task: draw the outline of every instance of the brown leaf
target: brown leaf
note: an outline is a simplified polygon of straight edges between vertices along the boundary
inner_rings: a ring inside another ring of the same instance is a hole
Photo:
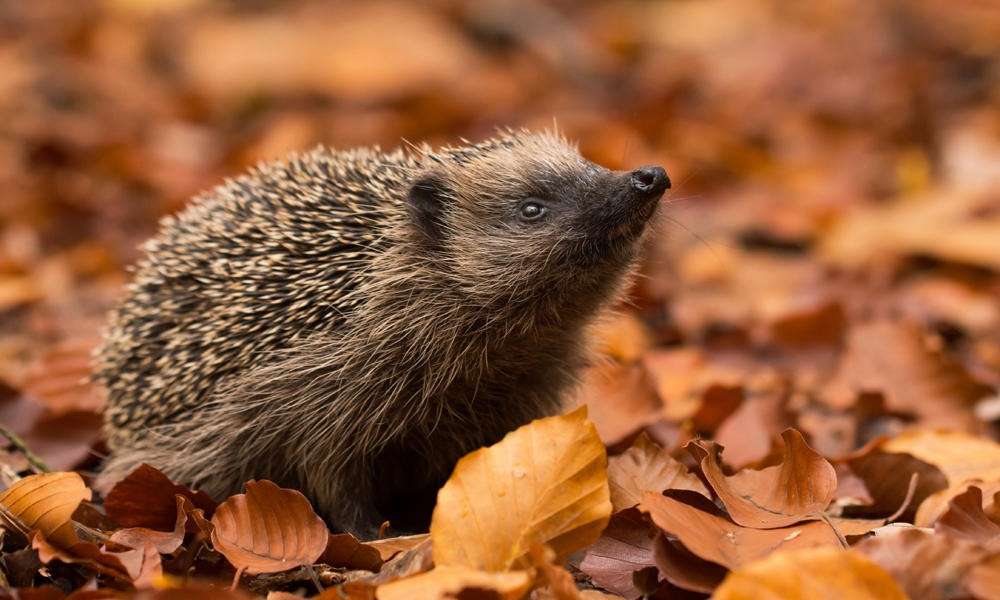
[[[640,507],[643,512],[648,512],[656,525],[664,531],[677,537],[686,548],[703,559],[734,569],[776,551],[827,545],[840,546],[836,533],[826,524],[818,521],[810,522],[795,526],[769,529],[754,529],[740,526],[714,511],[713,505],[702,498],[689,492],[667,492],[671,497],[647,492]],[[698,504],[697,508],[688,502]],[[683,502],[676,498],[685,498]]]
[[[610,457],[608,461],[608,479],[611,503],[615,512],[636,506],[641,500],[643,493],[647,491],[661,492],[667,489],[688,489],[710,498],[710,493],[698,477],[690,473],[684,465],[671,457],[669,453],[650,440],[646,434],[642,432],[628,451],[616,456]]]
[[[833,466],[807,445],[801,435],[795,429],[787,429],[781,434],[784,444],[782,464],[758,471],[746,469],[728,477],[723,474],[718,457],[720,446],[711,442],[695,442],[687,448],[702,448],[700,464],[706,478],[726,507],[731,518],[737,523],[746,527],[763,528],[781,527],[806,519],[817,519],[830,503],[837,486],[836,474]]]
[[[975,381],[958,362],[941,352],[928,347],[922,328],[910,322],[878,321],[854,327],[850,333],[848,347],[837,375],[824,393],[829,403],[842,407],[852,405],[860,393],[879,392],[885,397],[886,408],[891,411],[915,414],[925,422],[934,426],[958,430],[975,431],[978,427],[972,410],[974,403],[989,394],[989,388]]]
[[[737,468],[763,460],[771,454],[773,443],[780,433],[792,423],[785,408],[787,397],[783,390],[775,390],[770,392],[749,395],[739,404],[738,408],[721,423],[715,431],[714,440],[725,448],[725,462]]]
[[[711,597],[715,600],[771,599],[794,600],[810,600],[827,597],[849,598],[853,600],[909,600],[890,575],[870,560],[856,552],[830,548],[811,548],[792,551],[778,552],[733,571]]]
[[[82,501],[91,499],[92,493],[77,473],[65,472],[56,472],[32,475],[22,479],[0,494],[0,503],[15,517],[30,530],[38,531],[57,545],[68,548],[78,541],[71,519],[73,513]]]
[[[606,471],[606,453],[594,427],[586,418],[586,407],[581,407],[565,415],[536,420],[507,435],[495,445],[472,452],[458,462],[451,477],[439,492],[430,530],[435,564],[439,566],[459,565],[475,569],[502,571],[522,563],[532,543],[543,543],[552,547],[560,558],[593,543],[607,524],[611,511]]]
[[[925,600],[939,600],[962,597],[963,583],[969,570],[986,556],[986,552],[972,543],[947,536],[932,534],[926,530],[910,527],[890,525],[876,530],[875,535],[858,543],[854,548],[874,561],[891,574],[911,598]]]
[[[947,487],[947,481],[940,469],[908,454],[882,452],[876,445],[872,445],[847,460],[851,471],[863,481],[874,502],[865,510],[870,515],[889,515],[897,512],[906,500],[911,478],[916,475],[916,487],[911,501],[900,517],[904,520],[912,520],[917,508],[924,499]]]
[[[376,549],[379,553],[383,561],[387,561],[397,554],[408,550],[420,544],[429,538],[429,534],[419,534],[415,535],[403,536],[370,541],[366,542],[367,545]]]
[[[349,533],[329,534],[325,549],[316,562],[351,570],[361,569],[376,572],[381,568],[383,561],[379,550],[371,545],[360,541]]]
[[[935,531],[974,542],[992,551],[1000,551],[1000,524],[993,521],[983,512],[982,490],[978,487],[970,487],[967,491],[953,498],[949,503],[949,508],[940,518],[935,525]]]
[[[520,600],[533,584],[533,578],[529,571],[513,571],[500,573],[479,571],[461,566],[439,566],[431,571],[382,585],[376,590],[376,599],[381,600],[443,600],[466,597],[473,590],[494,595],[484,597],[500,600]]]
[[[243,569],[250,574],[270,573],[313,564],[326,548],[328,537],[327,529],[321,518],[316,515],[305,496],[294,490],[284,489],[267,480],[246,482],[246,494],[234,495],[218,506],[211,521],[214,526],[211,536],[214,547],[238,569]]]
[[[973,567],[970,571],[966,580],[966,588],[979,600],[1000,600],[1000,554],[996,554]]]
[[[946,476],[950,485],[956,485],[968,480],[977,479],[984,481],[994,481],[1000,479],[1000,444],[989,439],[955,431],[942,431],[912,430],[884,442],[878,448],[884,452],[907,453],[939,468]]]
[[[683,589],[710,594],[722,581],[727,573],[726,569],[715,563],[704,560],[698,557],[679,544],[660,534],[655,541],[654,550],[654,561],[661,575],[673,585]]]
[[[966,492],[972,487],[979,487],[983,493],[984,511],[988,505],[993,507],[997,506],[992,500],[993,496],[1000,491],[1000,479],[989,484],[975,478],[961,483],[959,485],[946,488],[928,496],[920,503],[913,524],[919,527],[932,527],[947,510],[952,499]]]
[[[641,365],[606,362],[588,368],[583,374],[582,381],[575,399],[579,404],[585,404],[601,440],[610,445],[617,443],[658,418],[661,405],[649,376]]]
[[[138,467],[127,476],[112,487],[105,499],[105,509],[111,520],[124,527],[142,527],[162,531],[169,531],[173,529],[177,518],[177,495],[185,496],[195,506],[210,516],[218,504],[206,494],[174,483],[161,472],[153,467],[143,464]]]
[[[142,527],[123,528],[116,531],[110,537],[110,541],[139,550],[151,545],[161,554],[172,554],[182,543],[186,532],[187,514],[184,509],[185,498],[179,495],[175,497],[176,511],[175,523],[172,531],[165,532]]]
[[[77,541],[65,548],[48,542],[40,532],[36,531],[32,536],[31,547],[37,550],[40,561],[47,564],[53,560],[58,560],[65,563],[80,564],[94,571],[122,581],[131,582],[138,573],[135,556],[127,553],[115,553],[104,551],[94,543]]]
[[[579,567],[581,571],[587,575],[600,587],[629,598],[637,598],[641,593],[635,586],[633,580],[633,572],[656,565],[653,556],[653,545],[655,534],[650,525],[635,508],[622,511],[612,515],[611,520],[599,539],[589,547]]]

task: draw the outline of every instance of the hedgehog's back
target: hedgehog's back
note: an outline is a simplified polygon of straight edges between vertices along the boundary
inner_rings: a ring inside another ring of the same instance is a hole
[[[178,216],[165,218],[157,236],[148,242],[124,301],[113,311],[103,346],[98,351],[96,377],[108,390],[109,402],[106,419],[113,448],[125,444],[139,430],[173,421],[206,401],[220,382],[264,363],[270,353],[289,347],[299,337],[336,328],[352,312],[358,297],[350,293],[365,279],[366,265],[392,242],[385,236],[398,210],[404,182],[412,166],[411,159],[399,153],[388,155],[366,150],[338,154],[321,149],[280,162],[266,164],[203,195]]]

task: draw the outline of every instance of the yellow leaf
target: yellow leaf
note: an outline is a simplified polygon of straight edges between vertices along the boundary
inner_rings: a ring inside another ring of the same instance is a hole
[[[988,482],[1000,479],[1000,444],[986,438],[959,432],[918,430],[904,433],[883,443],[880,448],[884,452],[909,454],[940,469],[948,479],[949,485],[954,486],[971,479],[978,479]]]
[[[803,550],[779,552],[744,566],[730,573],[713,595],[713,600],[811,600],[818,598],[831,597],[831,591],[836,589],[836,597],[857,600],[906,600],[906,596],[890,575],[873,562],[856,552],[832,548],[812,548]]]
[[[69,472],[54,472],[33,475],[20,480],[0,494],[0,503],[31,530],[38,530],[51,542],[61,547],[69,547],[78,541],[71,520],[71,516],[82,501],[91,499],[92,493],[77,473]]]
[[[252,574],[276,572],[314,563],[327,546],[328,532],[323,521],[315,513],[305,496],[294,490],[284,489],[267,480],[246,482],[246,493],[232,496],[217,508],[211,520],[214,527],[211,536],[214,547],[236,567]]]
[[[430,530],[435,564],[460,566],[489,571],[502,571],[527,564],[525,555],[534,543],[547,544],[561,558],[594,542],[605,527],[611,514],[606,466],[606,453],[593,425],[586,418],[586,407],[581,407],[568,414],[534,421],[509,434],[497,444],[471,452],[459,461],[450,479],[439,492]]]
[[[376,592],[376,599],[381,600],[440,600],[460,598],[463,591],[469,590],[494,592],[489,597],[501,600],[518,600],[525,595],[533,583],[533,578],[529,571],[515,571],[503,573],[495,573],[479,571],[460,566],[440,566],[428,572],[380,586]]]

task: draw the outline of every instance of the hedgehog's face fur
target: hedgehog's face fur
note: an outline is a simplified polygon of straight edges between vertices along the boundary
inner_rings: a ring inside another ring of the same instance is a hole
[[[418,238],[428,247],[443,273],[455,274],[454,281],[474,296],[521,301],[537,300],[541,295],[594,294],[618,279],[635,257],[639,240],[670,182],[662,167],[644,167],[631,172],[611,171],[586,160],[562,137],[551,133],[509,134],[472,146],[449,149],[426,155],[426,171],[417,175],[408,196],[409,213]]]

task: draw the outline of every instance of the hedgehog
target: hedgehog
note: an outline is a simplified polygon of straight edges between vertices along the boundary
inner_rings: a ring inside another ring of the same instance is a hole
[[[221,498],[240,491],[246,480],[264,478],[303,492],[332,527],[370,538],[387,519],[398,532],[426,528],[436,493],[460,457],[537,418],[556,413],[589,358],[587,339],[592,323],[622,298],[651,220],[670,181],[663,167],[646,166],[630,171],[612,171],[584,159],[576,146],[556,131],[505,130],[484,141],[434,149],[423,143],[384,153],[378,147],[339,151],[321,148],[260,166],[198,197],[180,214],[166,217],[135,268],[134,278],[112,315],[96,356],[95,377],[107,391],[106,430],[110,452],[99,481],[104,488],[147,462],[175,480]]]

